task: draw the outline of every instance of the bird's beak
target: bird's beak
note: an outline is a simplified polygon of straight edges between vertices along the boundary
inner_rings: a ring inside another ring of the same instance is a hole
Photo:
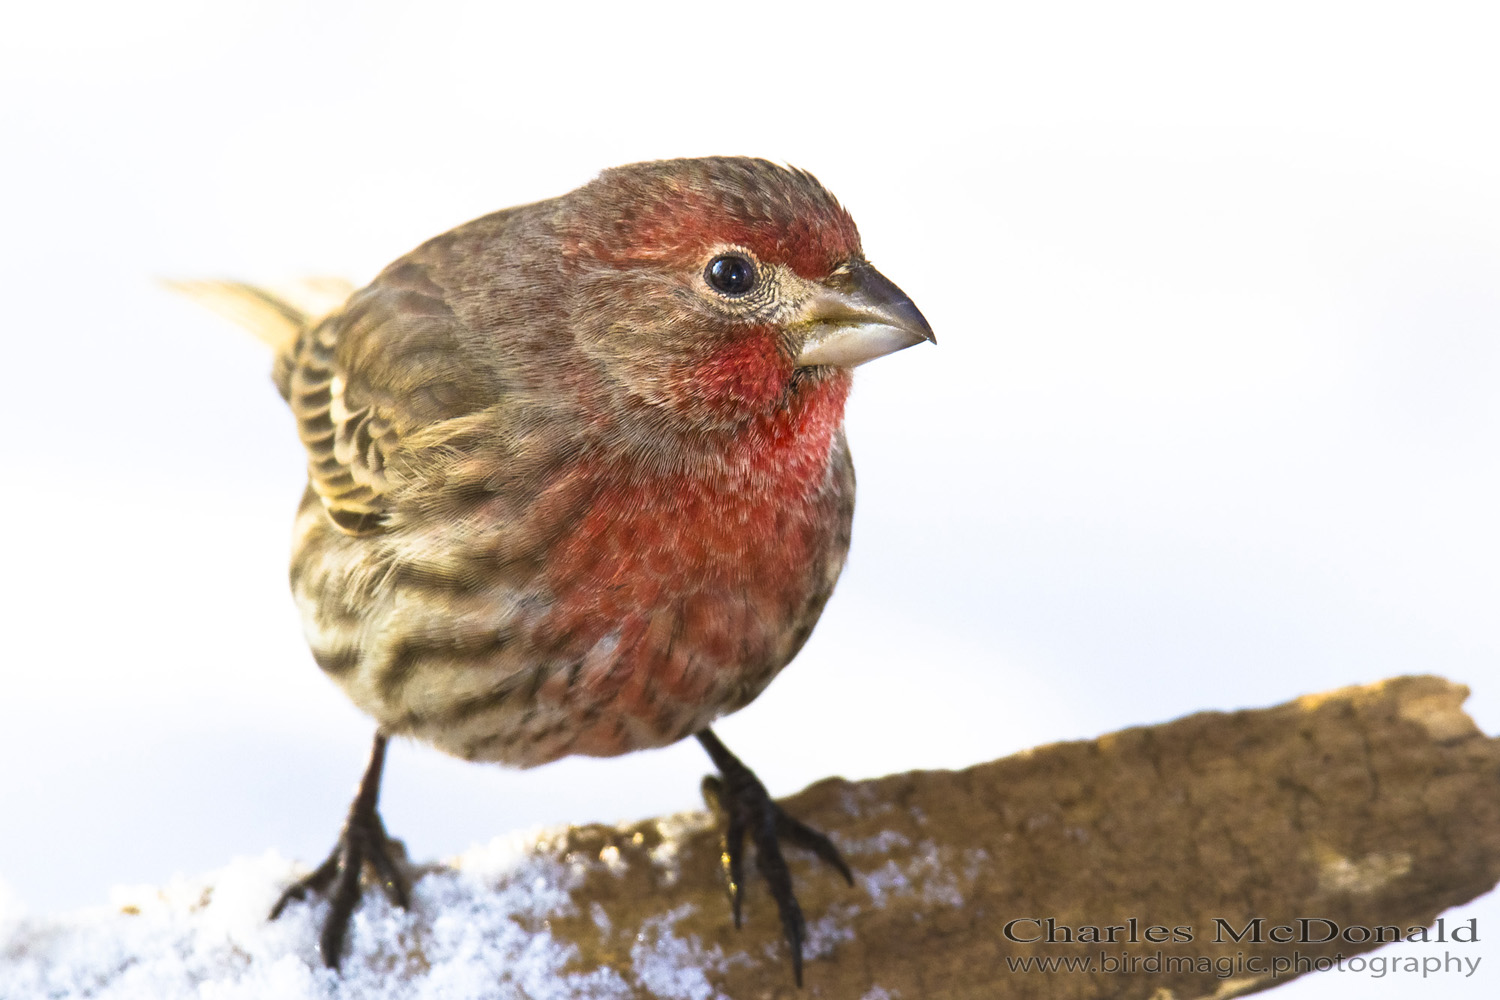
[[[826,280],[792,323],[806,335],[795,363],[799,366],[836,366],[850,368],[925,341],[935,343],[935,337],[927,321],[909,298],[895,285],[869,264],[861,261],[840,269]]]

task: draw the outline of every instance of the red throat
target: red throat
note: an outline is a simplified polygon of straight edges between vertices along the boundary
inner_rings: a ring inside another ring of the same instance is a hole
[[[571,638],[569,654],[584,658],[580,685],[667,740],[673,721],[659,715],[664,706],[700,704],[704,685],[732,689],[781,665],[789,622],[797,620],[823,577],[806,572],[809,565],[820,565],[831,543],[831,465],[851,380],[849,372],[835,371],[797,386],[785,405],[744,425],[721,447],[715,467],[666,477],[644,477],[622,468],[602,470],[591,513],[550,558],[546,575],[559,600],[544,627]],[[622,753],[601,734],[599,745],[577,745],[575,753]],[[597,663],[589,653],[604,648],[611,652]]]
[[[756,415],[770,414],[784,406],[795,366],[783,347],[777,331],[771,327],[760,327],[738,333],[733,340],[711,351],[706,357],[694,360],[666,387],[671,407],[683,413],[697,412],[717,420],[737,422]]]
[[[644,574],[644,563],[654,563],[656,571],[689,577],[729,578],[764,561],[768,553],[795,540],[782,533],[790,520],[813,516],[811,508],[824,488],[852,377],[846,370],[833,370],[793,386],[782,405],[765,411],[717,440],[713,461],[702,467],[643,476],[626,458],[594,472],[598,491],[590,514],[549,562],[574,585],[561,590],[575,590],[581,575],[618,595]],[[720,385],[725,397],[761,387],[759,374],[745,374],[728,362]],[[800,566],[803,553],[786,552],[787,567]],[[787,391],[778,382],[777,394]]]

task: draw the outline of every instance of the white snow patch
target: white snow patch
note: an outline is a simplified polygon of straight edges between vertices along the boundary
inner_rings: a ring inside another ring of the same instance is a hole
[[[638,995],[640,985],[662,997],[709,1000],[719,997],[704,973],[735,961],[693,936],[678,936],[674,925],[693,910],[688,905],[647,921],[632,950],[634,983],[614,969],[568,970],[579,949],[550,933],[550,918],[578,913],[571,894],[592,870],[617,870],[625,864],[617,849],[604,848],[597,857],[576,851],[557,859],[567,830],[518,832],[469,849],[445,869],[423,871],[415,880],[409,910],[395,909],[379,891],[367,890],[352,917],[340,973],[324,968],[317,951],[318,935],[329,904],[319,897],[291,904],[274,923],[265,917],[284,886],[304,870],[271,852],[195,878],[178,878],[163,887],[122,887],[111,892],[111,904],[53,917],[30,917],[0,888],[0,1000],[82,1000],[482,1000],[621,1000]],[[667,877],[676,877],[681,839],[712,824],[714,818],[702,812],[673,816],[659,823],[663,839],[651,858]],[[612,924],[603,906],[591,902],[587,913],[602,933]],[[839,932],[831,927],[820,933],[830,941]]]
[[[856,873],[857,883],[865,889],[875,907],[884,908],[887,904],[887,897],[893,895],[910,894],[912,890],[910,881],[902,870],[891,860],[887,860],[882,866],[868,873]]]
[[[885,811],[892,808],[891,804],[882,799],[880,794],[871,783],[844,784],[840,791],[839,798],[840,805],[846,814],[852,816],[862,816],[871,814],[872,810]]]
[[[804,944],[804,959],[831,958],[838,944],[851,941],[855,938],[853,922],[859,911],[858,907],[851,903],[833,904],[825,914],[807,923]]]
[[[923,902],[929,905],[944,905],[954,908],[961,908],[964,904],[964,899],[961,891],[955,880],[951,875],[930,878],[923,885],[922,898]]]
[[[612,923],[602,905],[596,901],[590,903],[590,915],[593,922],[602,935],[607,935],[612,927]]]
[[[680,938],[675,932],[675,924],[695,911],[693,904],[684,904],[666,913],[647,919],[630,953],[632,968],[643,986],[655,996],[675,1000],[719,1000],[725,996],[709,984],[705,969],[722,970],[728,965],[724,953],[717,945],[706,948],[695,934]]]
[[[194,878],[178,878],[163,887],[123,887],[112,892],[112,904],[60,916],[12,919],[0,941],[0,1000],[95,998],[102,1000],[430,1000],[567,1000],[613,1000],[634,995],[631,987],[616,970],[565,971],[578,949],[548,933],[546,918],[574,911],[569,892],[586,868],[537,854],[535,835],[503,838],[461,856],[458,870],[427,872],[414,883],[410,910],[395,910],[378,891],[366,891],[351,921],[341,974],[322,967],[315,943],[329,904],[319,898],[290,905],[274,923],[265,918],[282,887],[298,873],[294,865],[272,853]],[[691,952],[658,949],[654,956],[656,977],[666,979],[672,959],[697,957]],[[700,970],[679,970],[688,978]]]
[[[923,841],[902,865],[891,859],[871,872],[856,874],[856,881],[868,894],[874,907],[884,908],[895,898],[917,897],[926,905],[942,905],[957,908],[964,906],[964,887],[972,883],[989,862],[989,856],[982,850],[965,851],[962,857],[962,871],[955,870],[954,850],[940,848],[931,841]]]
[[[909,847],[911,843],[910,839],[899,831],[887,829],[872,836],[861,838],[851,837],[834,832],[830,837],[843,854],[850,855],[877,854],[884,855],[895,849]]]
[[[963,878],[969,883],[974,883],[982,876],[992,871],[994,866],[993,859],[987,850],[980,848],[967,848],[963,851],[962,860],[962,868]]]

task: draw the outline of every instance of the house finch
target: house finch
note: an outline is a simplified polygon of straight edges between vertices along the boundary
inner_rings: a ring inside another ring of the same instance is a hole
[[[408,897],[375,805],[388,735],[412,736],[465,759],[531,767],[571,754],[611,756],[697,736],[721,774],[708,787],[728,817],[725,853],[737,925],[746,834],[778,906],[799,985],[803,921],[777,839],[809,848],[850,878],[831,842],[778,809],[757,779],[707,727],[753,700],[808,639],[846,560],[854,500],[854,473],[841,424],[853,366],[934,337],[914,304],[865,260],[853,219],[810,174],[754,159],[708,158],[620,166],[565,196],[488,215],[425,242],[317,322],[269,293],[236,284],[198,284],[186,290],[257,315],[278,348],[274,373],[309,455],[309,483],[296,520],[291,583],[315,660],[378,725],[371,761],[335,850],[319,868],[287,890],[271,915],[310,890],[331,890],[333,902],[319,945],[325,962],[336,966],[366,864],[398,905]]]

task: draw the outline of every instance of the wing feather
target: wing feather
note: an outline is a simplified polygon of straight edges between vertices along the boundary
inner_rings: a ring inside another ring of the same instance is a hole
[[[291,364],[289,402],[308,456],[310,484],[335,524],[347,534],[364,535],[383,531],[390,513],[391,492],[399,476],[392,471],[392,459],[401,449],[403,440],[420,429],[473,411],[480,406],[474,373],[462,364],[458,322],[443,293],[417,264],[406,263],[350,297],[345,306],[306,332],[297,344]]]

